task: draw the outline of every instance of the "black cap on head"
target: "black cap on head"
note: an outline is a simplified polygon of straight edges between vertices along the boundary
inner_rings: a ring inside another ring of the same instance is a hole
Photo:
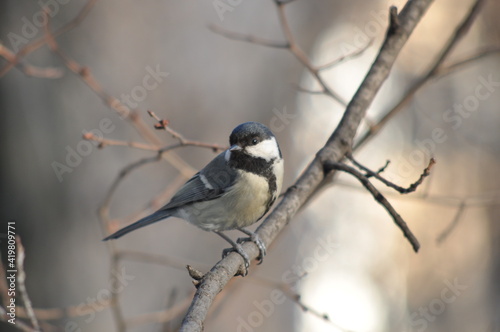
[[[248,122],[238,125],[232,132],[229,141],[231,146],[237,144],[243,147],[249,145],[255,145],[255,139],[259,142],[269,139],[274,136],[274,135],[269,128],[262,124],[257,122]]]

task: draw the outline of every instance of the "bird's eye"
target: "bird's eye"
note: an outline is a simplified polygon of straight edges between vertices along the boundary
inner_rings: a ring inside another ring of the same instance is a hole
[[[257,138],[253,138],[255,139],[252,139],[252,145],[256,145],[258,143],[258,139]]]

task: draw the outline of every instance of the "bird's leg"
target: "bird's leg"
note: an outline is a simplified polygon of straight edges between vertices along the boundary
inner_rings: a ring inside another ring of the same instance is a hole
[[[256,233],[243,228],[236,228],[240,231],[250,236],[247,238],[239,238],[237,239],[237,243],[242,243],[246,241],[251,241],[255,243],[258,246],[260,254],[257,258],[258,262],[258,264],[261,264],[265,255],[266,255],[266,248],[264,243],[258,234]]]
[[[224,239],[232,245],[232,248],[227,248],[223,250],[222,258],[225,258],[229,253],[234,251],[241,255],[244,261],[244,270],[242,275],[245,276],[248,274],[248,269],[250,265],[250,261],[248,256],[241,246],[241,244],[235,242],[230,238],[221,232],[217,231],[213,231],[215,233]]]

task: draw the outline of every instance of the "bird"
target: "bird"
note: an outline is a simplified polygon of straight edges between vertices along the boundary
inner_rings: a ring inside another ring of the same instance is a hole
[[[242,250],[241,243],[247,241],[252,241],[258,246],[260,253],[258,259],[260,265],[266,253],[265,245],[257,234],[245,228],[260,220],[267,213],[278,198],[282,187],[284,168],[284,162],[280,148],[275,136],[269,128],[259,122],[245,122],[234,128],[229,138],[230,147],[218,155],[202,169],[192,177],[176,192],[168,203],[153,213],[119,230],[103,239],[103,241],[120,238],[127,233],[170,217],[177,217],[183,219],[205,231],[210,231],[215,233],[231,244],[232,248],[223,250],[223,258],[231,251],[236,251],[242,256],[245,266],[243,275],[247,274],[250,263],[248,255]],[[241,231],[249,237],[239,239],[235,242],[222,232],[235,229]]]

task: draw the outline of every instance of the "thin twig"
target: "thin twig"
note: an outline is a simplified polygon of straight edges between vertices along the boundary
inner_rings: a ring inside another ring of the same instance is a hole
[[[490,46],[477,51],[473,54],[463,58],[464,59],[457,60],[453,63],[449,65],[445,66],[440,66],[435,73],[435,78],[441,78],[462,68],[472,63],[482,59],[488,56],[498,54],[500,53],[500,47],[496,46]]]
[[[420,194],[416,193],[408,199],[424,201],[431,205],[444,206],[458,208],[462,201],[466,200],[466,208],[473,207],[496,207],[500,205],[500,198],[498,194],[492,193],[485,197],[481,195],[464,197],[460,196],[442,195],[430,194],[432,195],[424,194]],[[361,191],[361,190],[365,190],[354,184],[350,182],[339,179],[335,183],[343,187]],[[396,198],[396,199],[401,197],[401,195],[392,190],[383,192],[384,196]]]
[[[119,185],[126,176],[136,169],[142,166],[150,163],[155,162],[160,160],[160,155],[155,156],[143,158],[128,165],[123,168],[113,182],[110,187],[100,208],[100,215],[107,215],[107,213],[112,197]]]
[[[332,170],[340,170],[350,174],[357,178],[361,183],[372,195],[375,200],[386,209],[386,210],[393,219],[396,224],[401,230],[412,246],[415,252],[418,252],[420,245],[417,239],[410,229],[406,223],[389,202],[368,179],[360,172],[354,168],[347,165],[343,163],[337,162],[327,162],[325,165],[325,171],[329,172]]]
[[[466,206],[466,204],[465,200],[463,200],[458,207],[458,208],[453,219],[449,225],[440,233],[436,239],[436,243],[439,245],[443,243],[454,230],[460,221]]]
[[[186,180],[182,174],[178,174],[163,191],[159,193],[148,201],[143,207],[139,208],[139,212],[134,213],[125,218],[124,219],[126,223],[132,222],[142,218],[147,211],[155,211],[165,204],[166,201],[173,196],[180,186],[184,184]],[[115,232],[118,229],[114,229]]]
[[[354,332],[341,326],[336,323],[330,318],[328,314],[322,312],[307,305],[303,302],[300,294],[295,290],[298,288],[297,283],[303,279],[307,276],[307,272],[303,273],[303,274],[296,276],[295,280],[286,283],[281,281],[280,282],[268,279],[264,277],[260,276],[253,275],[250,279],[251,282],[254,282],[269,288],[277,289],[283,292],[288,298],[302,309],[304,313],[309,313],[325,321],[333,326],[337,329],[346,332]]]
[[[242,41],[254,44],[265,46],[267,47],[282,48],[286,49],[290,47],[288,43],[273,41],[261,38],[254,36],[244,34],[230,31],[223,28],[219,26],[211,23],[208,27],[212,32],[233,40]]]
[[[355,166],[364,171],[365,171],[368,176],[366,177],[374,177],[389,187],[390,187],[402,194],[407,194],[415,191],[422,183],[424,179],[430,175],[431,168],[435,165],[436,162],[434,158],[430,159],[428,164],[421,174],[418,180],[411,184],[409,187],[405,188],[395,184],[392,182],[387,180],[380,175],[381,170],[384,170],[388,165],[388,163],[380,170],[376,172],[373,171],[358,162],[353,158],[352,154],[348,153],[346,156]]]
[[[179,140],[180,145],[175,145],[168,147],[163,148],[159,150],[159,153],[163,153],[173,148],[184,146],[194,146],[208,148],[212,149],[214,152],[226,150],[229,147],[216,144],[207,143],[200,141],[191,140],[186,138],[180,133],[171,128],[168,124],[170,123],[167,120],[161,119],[152,111],[148,110],[148,114],[153,118],[159,122],[155,126],[156,129],[163,129],[173,136],[175,139]]]
[[[25,332],[39,332],[35,330],[30,326],[24,323],[23,321],[17,320],[15,324],[16,327]],[[10,318],[7,314],[6,310],[1,306],[0,307],[0,320],[6,322],[7,322]]]
[[[151,145],[138,142],[107,139],[103,138],[104,137],[99,137],[90,132],[82,134],[82,138],[86,140],[98,142],[99,143],[98,147],[103,148],[107,146],[123,146],[135,148],[144,150],[153,151],[158,151],[158,147]]]
[[[2,300],[2,304],[6,307],[10,302],[9,303],[9,298],[10,298],[8,294],[9,293],[5,270],[2,259],[1,258],[1,251],[0,254],[0,296]]]
[[[229,39],[252,43],[255,44],[270,47],[286,49],[298,59],[315,78],[322,88],[321,92],[329,96],[344,106],[346,106],[346,102],[337,94],[333,91],[320,75],[320,71],[324,66],[320,67],[316,67],[312,65],[310,60],[304,52],[296,42],[290,28],[284,9],[286,3],[278,2],[276,2],[281,27],[286,40],[286,42],[278,42],[266,40],[261,38],[249,35],[233,32],[211,24],[210,29],[214,32]],[[328,67],[333,64],[327,64]]]
[[[16,260],[18,273],[17,278],[17,285],[26,310],[28,316],[35,331],[41,331],[37,318],[33,310],[32,304],[28,294],[25,282],[26,278],[26,274],[24,268],[25,251],[19,236],[16,236],[16,240],[17,254]]]
[[[186,263],[179,261],[175,258],[169,257],[162,255],[153,254],[141,252],[128,250],[120,250],[116,255],[117,260],[128,260],[141,262],[155,264],[174,268],[180,270],[185,270]]]
[[[116,98],[107,93],[93,76],[89,68],[81,65],[62,51],[55,39],[55,35],[50,30],[49,24],[50,22],[49,17],[46,13],[46,23],[44,27],[46,37],[46,41],[51,50],[62,59],[66,67],[81,78],[93,92],[97,94],[106,106],[116,112],[122,117],[128,120],[141,136],[156,146],[160,147],[162,143],[151,129],[136,112],[131,111],[129,108]],[[164,158],[173,166],[187,177],[195,170],[177,155],[172,152],[167,154],[162,154],[162,158]]]
[[[293,85],[297,91],[307,93],[313,95],[324,95],[324,91],[322,90],[313,90],[302,87],[301,86],[297,84],[293,84]]]
[[[176,302],[177,302],[178,293],[177,288],[172,288],[168,295],[167,302],[165,308],[166,311],[170,310],[174,307]],[[166,332],[170,332],[174,331],[173,326],[173,321],[172,320],[165,322],[162,324],[161,331]],[[189,299],[189,297],[188,296],[185,300]],[[187,305],[186,303],[186,307],[187,309]]]
[[[354,59],[362,55],[373,43],[374,39],[372,38],[366,45],[346,55],[344,55],[338,58],[333,60],[330,62],[317,67],[318,70],[325,70],[349,60]]]
[[[63,71],[58,68],[43,68],[35,66],[22,62],[18,61],[16,67],[26,75],[29,76],[40,78],[52,79],[59,78],[63,76]],[[0,43],[0,56],[9,62],[16,62],[16,55],[10,50],[6,47]]]
[[[189,296],[182,301],[173,306],[172,307],[162,311],[143,314],[130,318],[126,319],[126,323],[127,327],[131,328],[142,325],[150,323],[166,323],[180,317],[186,310],[188,308],[191,301],[191,297]]]
[[[375,174],[379,174],[379,175],[385,171],[389,165],[390,164],[390,160],[387,160],[385,164],[375,172]],[[367,173],[363,175],[368,178],[368,179],[373,176],[374,175],[372,175],[368,173]]]
[[[343,99],[333,91],[320,75],[320,70],[312,65],[308,57],[296,42],[293,35],[285,13],[285,3],[276,3],[279,17],[282,29],[289,46],[289,50],[307,69],[316,79],[323,89],[325,94],[329,96],[341,104],[341,105],[346,106],[347,104]]]
[[[42,46],[46,43],[49,37],[45,34],[44,36],[23,47],[22,49],[18,51],[14,58],[1,68],[0,69],[0,77],[4,76],[7,72],[19,63],[24,57],[33,52]],[[53,32],[53,36],[56,37],[65,33],[73,29],[79,25],[86,17],[97,1],[98,0],[89,0],[80,11],[75,18],[62,27]]]
[[[302,297],[299,293],[295,292],[289,287],[283,286],[281,289],[284,293],[290,300],[298,305],[303,312],[309,313],[330,324],[335,328],[341,331],[346,332],[352,332],[354,331],[344,328],[336,323],[331,319],[327,313],[323,313],[307,305],[302,301]]]
[[[34,308],[33,310],[36,316],[41,322],[45,321],[56,320],[64,319],[70,317],[81,317],[89,314],[95,311],[95,303],[87,303],[85,304],[80,304],[76,306],[71,306],[63,308]],[[99,300],[99,306],[103,308],[111,307],[111,301],[105,299],[103,300]],[[27,312],[23,307],[18,307],[18,313],[19,317],[25,318],[29,318]]]
[[[111,292],[111,305],[113,317],[117,326],[117,330],[120,332],[126,332],[126,323],[123,311],[120,305],[119,297],[120,292]],[[113,276],[114,272],[119,270],[119,260],[117,254],[116,256],[117,251],[113,244],[110,248],[112,254],[111,259],[110,275]]]

